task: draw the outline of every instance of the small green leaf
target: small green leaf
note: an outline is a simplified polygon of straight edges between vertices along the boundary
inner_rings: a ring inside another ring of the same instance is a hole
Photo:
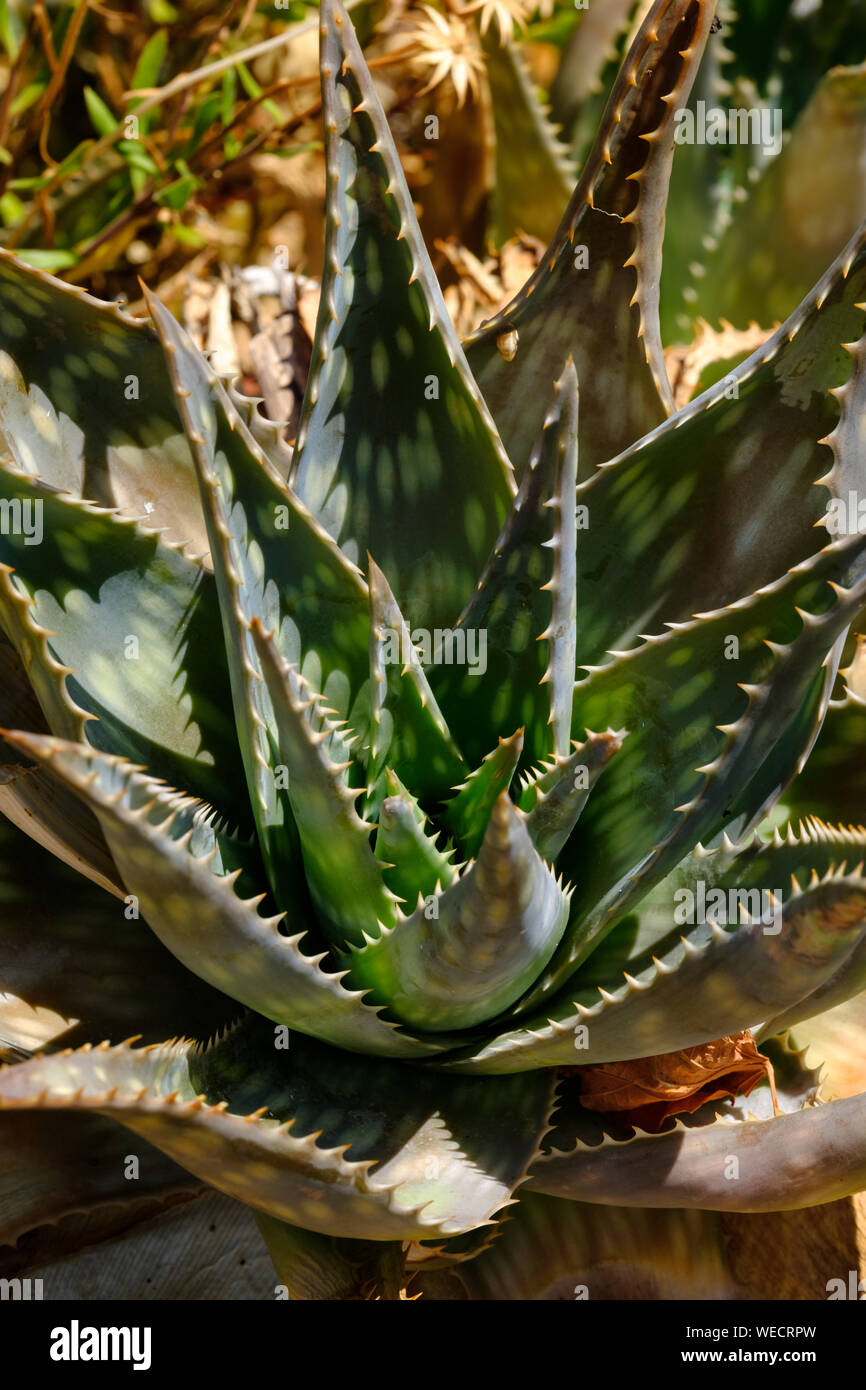
[[[165,29],[160,29],[149,38],[142,51],[136,65],[131,83],[131,89],[148,88],[157,85],[161,68],[165,58],[168,46],[168,37]],[[136,109],[137,101],[129,104],[132,111]]]
[[[99,136],[107,136],[113,134],[118,124],[118,119],[94,89],[89,86],[84,86],[83,93],[86,107],[93,126]]]
[[[16,253],[19,259],[39,269],[51,272],[66,269],[76,264],[78,259],[75,253],[60,249],[51,250],[36,248],[20,248]]]

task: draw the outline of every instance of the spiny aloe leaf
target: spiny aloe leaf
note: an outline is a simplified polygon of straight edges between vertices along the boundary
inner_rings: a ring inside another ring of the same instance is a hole
[[[139,918],[140,904],[129,891],[121,903],[45,852],[4,821],[0,825],[0,857],[3,885],[3,911],[0,917],[0,1038],[21,1054],[54,1047],[62,1037],[64,1046],[127,1038],[134,1032],[150,1043],[187,1027],[209,1032],[237,1014],[237,1004],[187,973]]]
[[[427,902],[420,900],[417,910],[342,957],[354,980],[372,989],[374,996],[387,1004],[394,1015],[415,1027],[437,1031],[468,1028],[496,1015],[526,989],[552,954],[562,934],[568,915],[568,897],[533,847],[525,827],[506,791],[496,801],[476,862],[470,863],[458,880]]]
[[[254,618],[274,630],[278,651],[307,672],[317,689],[323,689],[343,716],[367,678],[367,632],[366,597],[361,576],[292,494],[249,435],[218,381],[167,310],[152,296],[147,297],[166,355],[194,452],[219,593],[235,709],[253,812],[273,892],[281,906],[304,906],[297,835],[287,787],[281,785],[278,725],[249,631]]]
[[[361,993],[344,989],[339,975],[329,974],[321,967],[322,956],[302,952],[306,924],[282,923],[283,914],[261,917],[257,909],[262,900],[246,868],[250,850],[218,832],[200,813],[200,808],[122,762],[63,742],[20,734],[9,736],[18,747],[46,765],[96,811],[130,893],[136,896],[143,916],[159,938],[186,967],[218,989],[278,1023],[312,1033],[341,1046],[397,1056],[417,1056],[433,1050],[380,1019],[376,1010],[364,1004]],[[240,897],[241,888],[253,896]]]
[[[508,517],[471,598],[455,624],[454,636],[464,635],[466,660],[458,663],[461,652],[449,631],[444,664],[435,664],[430,673],[431,684],[470,764],[479,762],[494,735],[501,735],[521,724],[524,729],[524,755],[528,762],[567,751],[569,744],[576,645],[576,515],[573,501],[577,474],[577,379],[571,361],[554,387],[555,397]]]
[[[711,255],[734,196],[727,170],[729,149],[696,140],[677,144],[669,183],[660,292],[660,315],[663,344],[692,343],[696,329],[697,276]],[[716,13],[722,27],[706,47],[688,101],[682,105],[696,122],[701,101],[704,110],[735,105],[730,85],[725,76],[725,66],[733,56],[727,46],[731,30],[732,0],[719,0]],[[839,249],[837,245],[818,270],[819,275]],[[816,276],[803,289],[808,290]]]
[[[123,897],[124,891],[98,823],[73,797],[52,778],[8,748],[0,757],[0,813],[58,858],[110,892]],[[50,732],[15,647],[0,639],[0,726],[22,728],[41,733]]]
[[[219,381],[175,319],[153,295],[147,300],[167,355],[170,372],[193,445],[215,565],[221,560],[220,571],[232,564],[238,574],[230,593],[248,623],[254,617],[275,627],[277,645],[286,660],[301,664],[304,673],[345,716],[350,700],[367,677],[367,593],[362,576],[314,520],[251,437]]]
[[[731,804],[725,820],[731,839],[744,840],[756,830],[766,816],[773,811],[780,799],[808,761],[825,717],[833,684],[836,674],[840,637],[816,674],[802,702],[784,732],[743,789]]]
[[[508,738],[500,738],[497,748],[488,754],[457,791],[455,796],[447,801],[439,819],[454,835],[467,858],[473,857],[478,853],[495,804],[503,792],[507,791],[515,774],[523,747],[523,730],[519,729]]]
[[[796,882],[764,889],[759,913],[751,917],[743,902],[743,925],[717,926],[713,920],[694,926],[643,967],[606,981],[608,988],[573,978],[559,1000],[520,1029],[506,1033],[454,1065],[459,1072],[508,1072],[541,1066],[586,1065],[673,1052],[776,1020],[786,1018],[789,1006],[796,1005],[843,969],[866,935],[866,882],[861,874],[830,870],[821,881],[803,888]],[[674,929],[676,904],[670,903],[670,922]]]
[[[214,1186],[282,1220],[324,1233],[362,1239],[412,1239],[453,1234],[482,1225],[509,1200],[537,1155],[551,1105],[551,1078],[541,1075],[478,1083],[414,1071],[409,1088],[405,1066],[356,1058],[298,1036],[287,1052],[275,1051],[271,1030],[260,1020],[252,1019],[202,1051],[188,1042],[135,1051],[127,1046],[32,1060],[0,1071],[0,1108],[97,1110],[118,1119]]]
[[[569,354],[573,355],[583,396],[580,431],[581,477],[659,424],[672,407],[658,324],[658,294],[667,186],[672,161],[676,107],[687,98],[713,17],[714,5],[706,0],[658,0],[641,27],[611,95],[600,130],[559,229],[536,272],[511,303],[467,340],[467,356],[520,475],[541,425],[553,381],[558,378]]]
[[[603,93],[610,88],[620,65],[619,41],[625,42],[624,37],[636,0],[608,0],[604,6],[590,6],[578,16],[578,21],[562,51],[559,67],[551,87],[551,104],[554,117],[571,139],[578,117],[583,126],[584,113],[592,124],[587,137],[587,146],[595,133],[603,108]],[[577,139],[574,154],[580,163],[587,151]],[[609,83],[605,83],[604,78],[613,60],[616,64]],[[594,114],[594,119],[588,114],[591,107]]]
[[[231,402],[247,429],[281,478],[286,480],[290,471],[293,451],[286,441],[287,421],[274,420],[261,413],[258,407],[263,401],[262,397],[246,395],[240,388],[240,378],[217,374]]]
[[[427,827],[426,817],[415,799],[391,772],[386,773],[388,794],[381,803],[375,847],[376,857],[383,863],[385,884],[405,903],[413,903],[419,893],[423,899],[451,885],[457,871],[451,860],[454,850],[442,851],[437,847],[435,834],[431,834]]]
[[[524,782],[518,801],[519,806],[526,816],[526,826],[534,845],[543,858],[551,862],[556,859],[578,820],[596,780],[611,759],[621,748],[626,731],[609,731],[602,734],[588,733],[586,742],[573,744],[573,752],[567,757],[558,757]]]
[[[730,607],[672,628],[663,638],[652,638],[594,671],[575,689],[579,719],[595,727],[622,724],[630,734],[584,811],[579,832],[566,846],[561,864],[569,878],[578,882],[568,936],[570,962],[585,958],[593,942],[698,841],[717,832],[740,805],[738,798],[797,712],[825,656],[858,609],[864,578],[845,591],[838,586],[854,563],[862,565],[863,537],[835,543],[783,578]],[[635,768],[643,791],[638,801],[634,798]]]
[[[288,794],[298,829],[308,883],[324,930],[338,942],[346,938],[361,942],[365,932],[395,921],[397,897],[385,885],[382,866],[371,849],[370,838],[374,826],[360,818],[354,805],[361,791],[351,789],[344,778],[351,760],[336,763],[326,744],[330,737],[334,752],[340,747],[339,735],[331,720],[320,710],[321,699],[295,668],[282,661],[273,638],[254,620],[251,632],[274,711],[281,759],[288,771]]]
[[[711,1126],[690,1130],[679,1124],[673,1130],[657,1135],[638,1134],[624,1141],[608,1139],[593,1146],[580,1145],[570,1153],[550,1152],[534,1166],[531,1182],[536,1190],[585,1202],[644,1207],[672,1207],[724,1211],[779,1211],[819,1205],[860,1191],[866,1183],[866,1094],[763,1120],[718,1120]],[[737,1158],[737,1181],[731,1180],[731,1158]]]
[[[375,790],[385,765],[411,786],[416,795],[439,799],[468,773],[466,764],[452,737],[421,664],[420,657],[412,642],[411,634],[382,571],[371,558],[369,566],[371,699],[367,805],[373,811],[382,793]]]
[[[573,188],[575,177],[567,152],[534,92],[531,81],[516,45],[509,43],[503,44],[492,25],[483,39],[486,71],[491,96],[495,134],[495,179],[493,189],[493,232],[496,244],[500,245],[519,231],[546,241],[554,235]]]
[[[26,668],[51,731],[145,763],[153,773],[202,797],[242,824],[247,799],[222,652],[219,612],[212,575],[134,522],[49,490],[26,475],[0,463],[0,497],[40,527],[39,545],[13,525],[0,540],[0,620]]]
[[[300,496],[354,562],[369,550],[388,575],[401,608],[413,624],[435,627],[461,610],[502,523],[513,493],[510,468],[454,333],[420,233],[393,140],[348,17],[337,0],[322,5],[321,69],[328,177],[328,225],[321,301],[310,377],[300,422],[292,479]]]
[[[683,621],[697,611],[721,607],[767,583],[817,550],[823,537],[815,527],[827,511],[829,497],[819,481],[850,505],[847,490],[836,492],[836,478],[855,488],[863,472],[862,451],[840,417],[840,407],[830,391],[852,381],[855,395],[862,387],[863,353],[844,348],[863,334],[863,311],[857,305],[866,298],[866,230],[853,240],[796,312],[760,350],[650,436],[602,469],[578,491],[577,504],[586,508],[587,525],[580,531],[578,561],[581,614],[578,663],[596,663],[605,651],[625,646],[663,621]]]
[[[748,199],[733,204],[731,220],[695,283],[696,295],[689,308],[713,323],[723,318],[741,329],[757,320],[768,326],[787,316],[866,217],[866,198],[862,176],[863,123],[866,118],[866,66],[833,69],[827,73],[792,131],[790,138],[756,185],[750,186]]]
[[[675,913],[676,905],[694,900],[678,896],[682,891],[707,893],[717,888],[742,892],[744,904],[752,910],[769,908],[769,899],[754,898],[754,889],[785,897],[792,880],[811,886],[831,870],[859,872],[866,855],[866,832],[851,828],[827,827],[813,818],[796,832],[790,822],[782,833],[777,827],[770,841],[757,832],[748,842],[734,844],[724,832],[719,843],[709,850],[699,845],[646,894],[577,971],[570,984],[585,987],[619,985],[625,973],[634,975],[651,966],[653,958],[677,950],[683,933],[680,914]],[[736,900],[731,898],[727,924],[741,920]]]
[[[175,405],[158,340],[147,322],[29,266],[0,249],[0,429],[19,467],[56,487],[166,529],[167,539],[187,543],[200,554],[207,545],[189,449]]]
[[[112,1120],[98,1115],[74,1116],[58,1113],[33,1111],[23,1114],[0,1115],[0,1246],[9,1246],[38,1227],[61,1222],[65,1217],[114,1207],[122,1211],[126,1225],[136,1208],[149,1216],[195,1195],[202,1185],[150,1144],[140,1141],[134,1146],[138,1165],[136,1181],[129,1178],[130,1136]]]

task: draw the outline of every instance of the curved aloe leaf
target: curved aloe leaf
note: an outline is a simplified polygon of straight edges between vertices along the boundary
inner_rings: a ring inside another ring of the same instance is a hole
[[[382,865],[376,858],[369,842],[374,826],[360,817],[354,804],[362,792],[349,787],[344,777],[352,761],[345,755],[339,763],[333,757],[349,754],[336,727],[321,707],[321,699],[294,668],[282,661],[273,639],[254,620],[252,636],[274,711],[280,755],[288,774],[288,794],[298,829],[308,884],[324,930],[340,944],[345,938],[360,942],[365,932],[396,921],[396,896],[386,887]]]
[[[362,993],[343,988],[340,975],[330,974],[320,966],[325,954],[305,954],[305,924],[282,926],[284,913],[262,917],[257,910],[265,895],[256,891],[254,852],[214,827],[200,807],[121,762],[73,745],[19,734],[7,736],[71,787],[98,815],[125,882],[153,931],[185,966],[217,989],[287,1027],[305,1030],[341,1046],[397,1056],[414,1056],[437,1050],[379,1019],[377,1010],[364,1004]],[[252,896],[240,897],[241,888]]]
[[[237,722],[254,816],[272,888],[281,905],[304,908],[297,834],[288,791],[281,780],[277,722],[249,628],[254,619],[273,628],[280,653],[304,668],[344,714],[366,680],[367,622],[363,579],[289,490],[246,430],[219,382],[191,346],[177,323],[155,298],[148,296],[193,448],[217,582]]]
[[[447,645],[429,674],[432,686],[470,764],[480,761],[493,736],[524,726],[524,755],[529,762],[567,751],[569,744],[576,645],[576,516],[573,502],[577,472],[577,378],[571,361],[554,387],[554,400],[508,517],[469,602],[451,632],[446,633]],[[458,641],[464,637],[465,661]]]
[[[383,793],[377,787],[386,763],[392,772],[409,784],[417,795],[438,799],[466,775],[466,763],[449,730],[424,671],[418,651],[412,642],[410,631],[383,573],[371,558],[369,565],[371,698],[367,806],[372,811]]]
[[[566,146],[561,143],[535,93],[518,48],[512,43],[503,43],[491,25],[483,41],[485,64],[492,105],[495,134],[495,176],[493,188],[493,231],[496,244],[500,245],[519,231],[546,241],[554,235],[574,185],[575,177]]]
[[[39,528],[40,544],[33,544],[24,530],[11,526],[0,537],[0,619],[24,664],[48,724],[54,733],[145,763],[154,774],[188,789],[234,816],[246,803],[245,785],[232,714],[213,575],[134,522],[48,489],[12,467],[0,465],[0,498]]]
[[[124,891],[98,823],[67,791],[42,770],[23,760],[9,747],[4,755],[0,753],[0,813],[55,856],[116,896],[123,896]],[[50,732],[18,654],[12,644],[0,641],[0,727],[26,728],[39,733]]]
[[[687,97],[713,17],[714,5],[703,0],[657,0],[637,35],[610,98],[598,135],[563,220],[539,267],[514,300],[467,340],[467,356],[520,475],[542,423],[552,386],[572,354],[583,394],[580,435],[580,476],[589,477],[593,469],[657,426],[673,406],[662,353],[658,317],[658,295],[667,187],[672,162],[676,107]],[[499,340],[517,334],[517,350],[503,355]]]
[[[866,1183],[866,1094],[763,1120],[718,1120],[712,1126],[689,1130],[679,1124],[672,1131],[652,1136],[639,1133],[627,1140],[606,1139],[593,1146],[580,1145],[570,1153],[551,1152],[536,1163],[531,1180],[534,1188],[551,1195],[614,1205],[751,1212],[789,1210],[824,1204],[862,1190]]]
[[[18,466],[53,486],[160,527],[173,543],[185,542],[201,554],[207,547],[188,442],[176,410],[158,340],[146,321],[133,318],[122,309],[29,266],[0,249],[0,430]]]
[[[578,638],[578,664],[597,664],[604,652],[632,645],[636,634],[655,630],[662,622],[686,621],[695,612],[721,607],[766,584],[816,551],[825,536],[815,525],[828,513],[829,489],[849,508],[848,489],[862,487],[862,451],[842,421],[836,389],[862,390],[864,353],[845,350],[864,333],[862,302],[866,297],[866,230],[851,242],[792,316],[769,341],[730,374],[638,444],[601,469],[578,491],[577,504],[586,510],[579,537],[578,568],[581,620]]]
[[[587,806],[577,835],[567,845],[561,865],[579,882],[570,930],[572,963],[586,957],[588,945],[699,841],[717,833],[743,804],[737,800],[800,707],[830,649],[856,613],[866,576],[859,578],[847,591],[839,586],[853,566],[862,566],[863,537],[835,543],[776,582],[728,608],[673,627],[664,637],[652,638],[594,671],[576,687],[575,705],[581,720],[595,727],[622,724],[631,732]],[[637,764],[644,787],[639,803],[634,801],[632,775]]]
[[[253,1019],[204,1049],[182,1042],[136,1051],[127,1046],[41,1058],[0,1070],[0,1109],[52,1109],[95,1110],[114,1117],[217,1188],[277,1218],[321,1233],[361,1239],[394,1240],[449,1236],[484,1224],[509,1201],[538,1153],[551,1105],[551,1078],[541,1075],[482,1082],[450,1079],[415,1070],[409,1089],[404,1065],[353,1058],[298,1036],[286,1052],[275,1051],[270,1027]]]
[[[388,773],[386,778],[388,793],[381,805],[375,847],[375,855],[382,863],[386,885],[398,895],[404,904],[413,902],[419,894],[423,899],[449,886],[454,880],[456,869],[452,862],[453,850],[443,851],[437,847],[435,834],[430,833],[426,819],[416,800],[399,782],[393,774]]]
[[[497,748],[487,755],[446,803],[439,819],[454,835],[467,859],[477,855],[496,803],[512,783],[523,747],[523,729],[518,729],[510,738],[499,738]]]
[[[589,733],[584,743],[573,743],[573,752],[567,757],[557,757],[535,774],[525,778],[518,800],[521,810],[525,812],[527,829],[534,845],[543,858],[552,862],[557,858],[577,822],[596,781],[611,759],[621,748],[626,731],[608,731],[602,734]]]
[[[569,897],[533,847],[524,823],[505,791],[496,802],[476,861],[468,866],[455,882],[419,905],[410,917],[399,916],[393,926],[367,938],[365,945],[342,956],[351,978],[369,988],[396,1016],[419,1029],[438,1030],[468,1028],[499,1013],[526,989],[553,953],[567,922]]]
[[[610,988],[620,982],[624,971],[634,974],[651,965],[653,957],[677,948],[683,929],[673,910],[680,903],[684,921],[690,901],[696,904],[698,892],[706,905],[706,894],[718,888],[734,891],[727,923],[740,920],[737,893],[748,910],[759,914],[773,910],[770,898],[749,897],[756,890],[784,898],[793,880],[809,886],[831,871],[858,873],[866,855],[866,832],[840,827],[826,827],[812,818],[795,833],[792,823],[774,831],[771,841],[756,833],[750,841],[734,845],[725,833],[713,848],[698,846],[644,896],[628,916],[619,923],[581,967],[572,981],[585,985],[603,985]]]
[[[302,410],[292,480],[303,501],[357,563],[369,549],[388,576],[402,610],[414,622],[433,629],[462,609],[514,494],[510,468],[483,401],[467,367],[427,255],[394,143],[350,22],[339,0],[326,0],[322,7],[321,73],[328,177],[328,224],[322,292],[310,378]]]
[[[755,1029],[773,1019],[771,1032],[786,1026],[787,1011],[832,979],[851,961],[866,936],[866,883],[861,874],[830,870],[821,881],[802,889],[795,878],[791,890],[775,896],[773,887],[757,890],[758,913],[748,915],[754,894],[739,889],[744,921],[725,928],[712,919],[697,925],[642,968],[605,981],[607,987],[577,977],[554,1004],[521,1027],[503,1034],[453,1066],[464,1072],[504,1072],[541,1066],[585,1065],[676,1051],[750,1028]],[[677,908],[670,902],[671,937]],[[737,889],[727,892],[721,896],[730,904]]]

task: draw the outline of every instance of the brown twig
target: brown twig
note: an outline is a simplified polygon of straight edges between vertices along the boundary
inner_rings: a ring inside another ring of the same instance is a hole
[[[51,71],[55,73],[57,66],[57,57],[54,48],[50,25],[44,7],[44,0],[37,0],[34,5],[33,14],[41,34],[44,53]]]
[[[5,144],[10,112],[19,74],[32,44],[33,34],[36,22],[35,17],[32,13],[30,20],[17,54],[11,66],[7,84],[0,106],[0,144]]]

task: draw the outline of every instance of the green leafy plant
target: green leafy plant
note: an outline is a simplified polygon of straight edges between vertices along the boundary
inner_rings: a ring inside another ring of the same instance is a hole
[[[106,1118],[257,1213],[290,1297],[437,1295],[450,1268],[476,1296],[523,1297],[539,1278],[551,1225],[599,1227],[586,1205],[757,1212],[817,1205],[866,1187],[866,1095],[816,1103],[817,1081],[788,1031],[862,991],[866,966],[865,831],[816,822],[774,832],[832,702],[849,630],[866,603],[866,541],[857,526],[830,527],[833,502],[848,504],[863,472],[865,234],[859,232],[782,328],[716,386],[673,416],[657,315],[665,206],[676,124],[713,28],[714,6],[701,0],[658,0],[635,36],[561,226],[525,289],[462,347],[451,326],[367,64],[340,0],[324,0],[320,20],[329,217],[317,335],[296,446],[213,371],[160,301],[149,295],[150,321],[137,319],[4,254],[0,258],[0,420],[11,454],[0,469],[0,594],[7,759],[0,809],[101,888],[74,905],[75,941],[108,961],[126,993],[112,1016],[99,972],[61,987],[63,940],[49,924],[38,963],[15,975],[31,925],[17,921],[0,1025],[9,1063],[0,1073],[0,1111],[23,1127],[56,1111],[86,1112],[103,1144]],[[584,1070],[688,1053],[752,1029],[774,1078],[731,1106],[716,1098],[650,1132],[588,1101]],[[98,1201],[83,1177],[69,1209]],[[149,1046],[119,1039],[131,1020]]]

